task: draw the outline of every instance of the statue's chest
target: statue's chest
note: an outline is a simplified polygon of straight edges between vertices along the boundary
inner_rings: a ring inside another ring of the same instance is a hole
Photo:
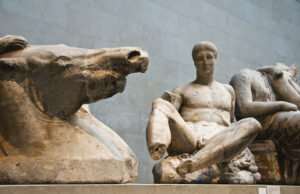
[[[264,79],[264,77],[260,76],[261,77],[256,77],[256,79],[252,85],[251,87],[252,93],[252,100],[255,101],[271,101],[273,97],[272,89],[267,80],[268,79]]]
[[[230,109],[231,105],[231,96],[228,91],[221,87],[215,87],[211,88],[205,87],[198,87],[194,88],[190,88],[186,90],[183,96],[183,101],[184,105],[193,108],[201,107],[206,108],[207,108]]]

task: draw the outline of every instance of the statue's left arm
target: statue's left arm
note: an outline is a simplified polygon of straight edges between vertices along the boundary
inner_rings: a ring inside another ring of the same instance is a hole
[[[267,73],[268,76],[277,99],[275,100],[279,100],[286,101],[292,103],[296,105],[300,108],[300,89],[299,85],[298,85],[295,77],[297,73],[298,69],[297,65],[295,64],[285,70],[281,70],[276,67],[272,66],[264,67],[258,70],[259,71]]]
[[[225,87],[230,94],[231,96],[231,104],[230,117],[230,121],[233,122],[234,122],[234,118],[235,104],[235,93],[233,87],[228,84],[225,84]]]
[[[299,109],[300,107],[300,88],[296,81],[292,79],[289,79],[284,77],[274,81],[273,86],[273,87],[277,97],[278,96],[280,100],[283,100],[294,104],[298,106]]]

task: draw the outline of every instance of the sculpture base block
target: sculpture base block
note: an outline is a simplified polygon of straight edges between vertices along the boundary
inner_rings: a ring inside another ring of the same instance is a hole
[[[64,184],[77,183],[81,184],[96,183],[122,183],[135,182],[137,178],[137,164],[133,169],[129,169],[125,161],[118,160],[90,159],[83,160],[69,159],[54,159],[50,160],[36,159],[35,160],[26,158],[22,160],[17,158],[13,160],[15,158],[10,158],[11,160],[0,160],[0,184]]]
[[[249,148],[254,155],[256,164],[261,175],[261,180],[256,183],[265,184],[277,184],[282,183],[282,180],[280,172],[280,168],[279,166],[277,153],[275,145],[272,140],[254,140],[249,146]]]
[[[53,184],[53,185],[47,184],[49,185],[0,185],[0,193],[7,194],[41,194],[39,193],[48,194],[79,194],[83,193],[96,194],[141,194],[139,193],[148,194],[158,193],[171,194],[177,193],[186,194],[208,194],[206,193],[215,194],[220,194],[218,193],[227,194],[241,194],[239,193],[248,194],[294,194],[299,193],[300,186],[291,186],[259,185],[237,185],[205,184],[201,185],[189,184],[117,184],[119,185],[113,184],[91,184],[87,185],[79,184],[57,185]]]

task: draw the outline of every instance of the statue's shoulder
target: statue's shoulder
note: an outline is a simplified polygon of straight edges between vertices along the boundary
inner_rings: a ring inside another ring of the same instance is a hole
[[[183,95],[186,90],[191,87],[190,84],[184,84],[180,85],[176,87],[171,91],[176,94]]]
[[[256,76],[258,76],[256,75],[260,73],[256,70],[248,69],[243,69],[241,70],[233,76],[236,77],[234,76],[238,77],[247,78],[251,78]]]
[[[228,84],[219,82],[215,82],[216,86],[221,89],[221,88],[227,90],[225,91],[229,92],[231,96],[234,96],[235,94],[234,90],[232,86]]]
[[[255,70],[247,69],[242,69],[242,70],[235,74],[233,76],[230,81],[230,85],[234,86],[233,87],[237,84],[242,84],[251,83],[256,80],[259,75],[259,72]]]
[[[234,94],[234,90],[232,86],[228,84],[222,84],[226,90],[232,94]]]

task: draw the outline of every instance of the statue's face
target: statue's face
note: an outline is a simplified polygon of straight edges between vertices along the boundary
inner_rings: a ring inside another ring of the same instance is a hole
[[[195,66],[198,74],[213,74],[214,72],[216,61],[213,51],[205,49],[201,50],[200,50],[194,61]]]

